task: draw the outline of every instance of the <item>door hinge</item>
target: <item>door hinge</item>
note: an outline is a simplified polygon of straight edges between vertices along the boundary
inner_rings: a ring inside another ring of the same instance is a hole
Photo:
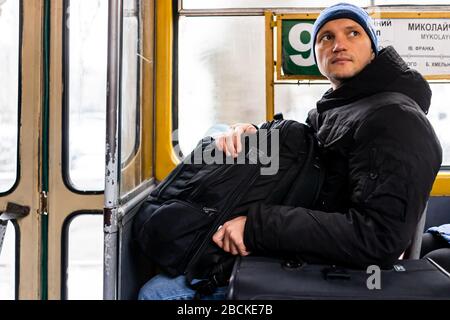
[[[40,195],[40,215],[48,215],[48,196],[46,191],[42,191]]]

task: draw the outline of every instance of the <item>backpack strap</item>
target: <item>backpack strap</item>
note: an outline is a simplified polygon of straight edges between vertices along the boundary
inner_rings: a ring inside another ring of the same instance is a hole
[[[194,298],[194,300],[200,300],[202,297],[210,295],[214,293],[218,287],[229,285],[229,281],[236,258],[234,257],[227,257],[224,261],[215,265],[211,274],[209,278],[198,282],[193,285],[192,280],[193,280],[191,275],[186,276],[187,285],[192,289],[196,291]]]

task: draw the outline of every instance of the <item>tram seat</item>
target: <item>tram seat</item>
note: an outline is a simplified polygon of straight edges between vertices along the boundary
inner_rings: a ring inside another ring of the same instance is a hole
[[[433,197],[430,198],[425,225],[422,231],[422,247],[420,253],[420,258],[430,258],[432,259],[450,273],[450,245],[444,240],[426,232],[431,227],[440,226],[446,224],[450,224],[450,214],[448,210],[448,206],[450,203],[450,197]]]

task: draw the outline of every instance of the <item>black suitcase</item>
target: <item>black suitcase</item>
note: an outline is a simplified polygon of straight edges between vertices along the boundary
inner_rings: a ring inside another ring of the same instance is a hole
[[[389,270],[379,270],[378,277],[379,282],[377,285],[375,269],[361,270],[356,270],[341,268],[334,266],[301,264],[296,262],[276,258],[248,256],[236,260],[227,295],[229,300],[343,300],[355,299],[366,300],[379,300],[450,299],[450,275],[431,259],[411,260],[401,260]]]

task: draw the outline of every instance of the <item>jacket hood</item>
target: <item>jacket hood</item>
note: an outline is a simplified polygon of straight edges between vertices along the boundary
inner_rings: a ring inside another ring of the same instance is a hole
[[[430,87],[428,83],[419,72],[413,69],[409,68],[393,47],[389,46],[380,51],[376,58],[362,70],[359,74],[343,83],[340,87],[335,90],[331,89],[326,92],[322,98],[317,103],[317,109],[319,113],[334,108],[354,102],[364,97],[383,92],[398,92],[406,95],[416,101],[423,111],[427,114],[429,109],[432,95]]]

